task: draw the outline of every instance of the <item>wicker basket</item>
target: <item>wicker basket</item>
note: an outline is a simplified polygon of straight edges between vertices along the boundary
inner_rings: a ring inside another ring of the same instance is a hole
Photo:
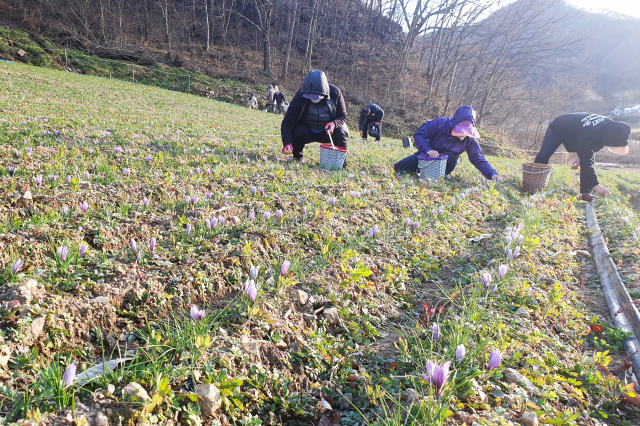
[[[447,160],[448,156],[443,154],[439,155],[438,157],[432,158],[425,154],[421,154],[418,158],[419,162],[418,166],[420,171],[420,178],[424,180],[429,179],[436,180],[444,177],[445,175]]]
[[[523,175],[522,187],[524,191],[530,193],[534,193],[544,189],[548,184],[552,169],[551,165],[545,164],[527,163],[522,165]]]
[[[336,147],[329,144],[320,144],[320,167],[330,170],[333,169],[342,170],[346,157],[347,153],[347,148]]]

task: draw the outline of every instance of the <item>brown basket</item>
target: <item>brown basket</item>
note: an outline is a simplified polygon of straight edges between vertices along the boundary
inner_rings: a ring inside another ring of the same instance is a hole
[[[524,191],[530,193],[534,193],[544,189],[548,184],[552,169],[550,165],[546,164],[527,163],[522,165],[523,175],[522,187]]]

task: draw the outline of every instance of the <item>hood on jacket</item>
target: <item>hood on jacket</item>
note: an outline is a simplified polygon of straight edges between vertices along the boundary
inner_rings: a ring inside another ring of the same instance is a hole
[[[630,126],[626,123],[617,121],[613,121],[605,125],[603,129],[603,139],[604,145],[614,147],[623,147],[629,145],[629,139],[631,131]]]
[[[270,83],[267,87],[267,90],[271,90],[273,87]]]
[[[470,121],[475,127],[476,119],[476,113],[471,106],[464,105],[458,108],[455,113],[453,117],[453,122],[454,126],[459,124],[465,121]]]
[[[303,94],[312,95],[318,95],[328,97],[330,93],[329,85],[325,74],[321,71],[317,70],[313,70],[308,73],[300,89]]]

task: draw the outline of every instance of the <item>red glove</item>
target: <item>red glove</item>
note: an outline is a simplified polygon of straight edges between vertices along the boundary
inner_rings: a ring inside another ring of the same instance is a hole
[[[325,128],[328,134],[333,134],[335,128],[335,124],[331,122],[329,123],[326,124]]]
[[[292,151],[292,146],[293,145],[289,144],[283,147],[282,152],[284,154],[291,153]]]

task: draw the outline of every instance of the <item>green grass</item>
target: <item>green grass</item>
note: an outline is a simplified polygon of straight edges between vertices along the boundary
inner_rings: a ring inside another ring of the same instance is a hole
[[[626,383],[608,375],[609,350],[617,356],[623,335],[587,309],[589,259],[571,256],[572,251],[586,244],[582,203],[577,201],[575,174],[567,167],[556,167],[547,193],[534,199],[520,191],[520,161],[488,156],[506,182],[495,185],[484,180],[465,158],[450,179],[428,186],[415,177],[393,175],[391,164],[409,153],[398,140],[383,138],[380,143],[349,142],[349,170],[330,172],[318,169],[318,147],[307,146],[304,164],[293,163],[281,154],[278,116],[167,90],[4,62],[0,67],[0,159],[0,240],[8,248],[0,253],[2,288],[14,288],[32,278],[41,286],[40,295],[26,307],[3,303],[0,313],[2,342],[10,353],[1,410],[7,424],[28,417],[51,417],[68,408],[69,392],[80,402],[103,399],[116,415],[157,424],[202,424],[192,384],[214,383],[222,392],[222,406],[214,420],[234,424],[308,424],[324,415],[318,407],[321,394],[342,409],[341,425],[446,424],[456,416],[471,416],[480,424],[507,424],[523,411],[535,411],[546,424],[578,424],[578,416],[622,423],[634,417],[634,408],[618,404]],[[132,358],[101,378],[63,388],[55,378],[73,361],[81,372],[102,360],[126,356]],[[422,377],[427,361],[452,361],[452,373],[438,400]],[[517,369],[538,388],[534,393],[506,383],[501,371],[506,367]],[[523,226],[519,257],[510,260],[505,250],[507,227]],[[130,401],[120,391],[133,380],[145,387],[152,401]],[[252,266],[260,266],[255,303],[244,294]],[[41,314],[47,319],[42,335],[30,336],[30,323]],[[502,367],[487,371],[488,357],[495,350],[502,352]],[[30,187],[34,204],[23,205],[11,196]],[[205,319],[195,322],[188,313],[193,304],[206,311]],[[328,323],[321,309],[337,308],[338,323]],[[459,365],[453,358],[457,345],[465,344],[467,355]],[[297,302],[296,290],[303,290],[313,297],[304,307]],[[479,278],[488,272],[497,288],[484,288]],[[412,406],[401,399],[409,387],[417,393]],[[56,252],[63,244],[71,250],[65,261]],[[529,319],[513,315],[520,306],[528,309]],[[17,258],[25,262],[21,271],[10,271]],[[442,338],[433,339],[433,323],[440,326]],[[425,302],[436,309],[432,316],[422,312]],[[502,280],[497,271],[500,264],[510,267]],[[83,256],[78,255],[81,241],[90,246]],[[588,329],[593,324],[603,325],[604,334]],[[405,225],[405,218],[420,225],[413,230]],[[483,234],[492,234],[478,243],[470,240]],[[284,261],[292,262],[288,272],[280,271]],[[374,224],[380,228],[374,239],[369,234]],[[343,405],[339,399],[348,394],[351,402]],[[108,297],[106,307],[96,297]],[[431,213],[443,206],[442,216]],[[39,187],[33,178],[42,175]]]

